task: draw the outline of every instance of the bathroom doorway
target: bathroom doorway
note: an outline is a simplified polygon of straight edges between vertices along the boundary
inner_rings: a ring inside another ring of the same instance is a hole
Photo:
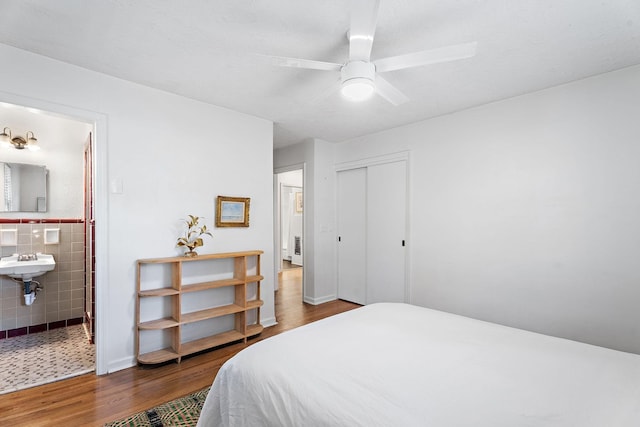
[[[56,262],[55,269],[38,278],[42,288],[31,305],[27,305],[22,298],[22,289],[8,278],[0,277],[2,308],[0,315],[0,339],[0,364],[8,368],[0,382],[7,386],[0,393],[17,390],[96,370],[96,351],[91,330],[95,330],[93,323],[89,327],[85,313],[85,286],[87,254],[95,254],[94,233],[86,234],[84,197],[89,193],[93,201],[94,152],[91,137],[95,132],[96,121],[82,119],[56,111],[47,110],[44,105],[29,105],[32,101],[9,103],[4,96],[0,98],[0,125],[10,128],[14,136],[32,132],[38,140],[39,151],[3,149],[3,160],[24,164],[44,165],[47,171],[47,191],[44,209],[7,211],[0,212],[0,230],[15,229],[19,238],[14,245],[2,245],[0,256],[7,256],[16,253],[45,253],[53,255]],[[60,240],[46,242],[43,236],[53,230],[57,232]],[[65,364],[53,363],[57,360],[65,360]],[[35,372],[33,366],[43,367]],[[95,278],[94,269],[89,272]]]

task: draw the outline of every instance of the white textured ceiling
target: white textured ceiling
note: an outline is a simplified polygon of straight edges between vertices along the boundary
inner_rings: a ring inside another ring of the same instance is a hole
[[[336,73],[276,67],[262,55],[277,55],[344,63],[348,54],[346,32],[349,25],[350,5],[349,0],[189,0],[0,0],[0,42],[99,72],[274,121],[274,147],[286,146],[310,137],[335,142],[437,116],[640,63],[640,0],[382,0],[371,60],[379,58],[471,41],[478,41],[477,55],[470,59],[386,73],[385,78],[410,97],[411,102],[395,107],[378,97],[361,104],[351,103],[332,90],[340,76]]]

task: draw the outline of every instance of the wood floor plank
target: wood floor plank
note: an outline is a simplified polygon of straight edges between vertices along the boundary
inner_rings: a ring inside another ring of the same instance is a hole
[[[134,367],[103,376],[88,374],[61,381],[0,396],[0,426],[101,426],[107,422],[125,417],[198,390],[210,385],[222,364],[239,351],[249,345],[282,332],[360,306],[346,301],[337,300],[314,306],[302,303],[301,280],[302,268],[283,271],[275,301],[277,325],[267,328],[258,336],[248,340],[247,344],[237,343],[183,359],[180,365],[174,362],[158,367]]]

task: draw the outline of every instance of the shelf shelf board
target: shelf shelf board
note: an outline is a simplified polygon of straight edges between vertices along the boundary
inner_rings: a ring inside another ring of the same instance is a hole
[[[254,256],[263,254],[263,250],[254,250],[250,251],[232,252],[226,253],[206,254],[202,254],[195,257],[185,257],[183,256],[173,257],[155,258],[141,259],[136,262],[142,264],[167,263],[172,262],[176,262],[180,263],[185,262],[190,262],[213,259],[228,258],[236,258],[250,256]]]
[[[251,283],[258,282],[264,280],[264,276],[260,275],[250,275],[252,276],[247,276],[245,282],[247,283]]]
[[[147,353],[141,354],[138,357],[138,362],[144,364],[156,364],[171,360],[180,358],[180,356],[177,352],[170,348],[163,349]]]
[[[179,326],[179,323],[175,319],[171,318],[161,318],[163,319],[158,319],[150,321],[142,322],[138,324],[138,330],[159,330],[166,329]]]
[[[194,292],[204,290],[217,288],[231,286],[240,285],[244,284],[244,281],[239,279],[232,278],[230,279],[224,279],[213,281],[184,285],[183,284],[181,288],[182,292]]]
[[[222,316],[236,313],[241,312],[245,310],[245,308],[234,304],[227,305],[188,313],[183,313],[181,316],[181,324],[185,324]]]
[[[259,334],[263,331],[264,327],[260,324],[253,324],[251,325],[247,325],[247,337],[249,337],[254,336]]]
[[[248,300],[246,304],[248,310],[249,309],[253,309],[261,307],[264,303],[262,300]]]
[[[225,332],[181,344],[180,355],[186,355],[190,354],[236,341],[243,340],[245,338],[243,334],[235,330]]]
[[[160,289],[142,290],[137,294],[141,297],[149,297],[168,296],[175,295],[179,294],[179,291],[175,289],[171,288],[158,288]]]

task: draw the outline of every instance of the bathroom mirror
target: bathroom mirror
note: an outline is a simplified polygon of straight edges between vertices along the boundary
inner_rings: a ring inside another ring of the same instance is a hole
[[[45,166],[15,163],[0,162],[0,212],[47,212],[47,206],[46,193],[47,189],[47,170]]]

